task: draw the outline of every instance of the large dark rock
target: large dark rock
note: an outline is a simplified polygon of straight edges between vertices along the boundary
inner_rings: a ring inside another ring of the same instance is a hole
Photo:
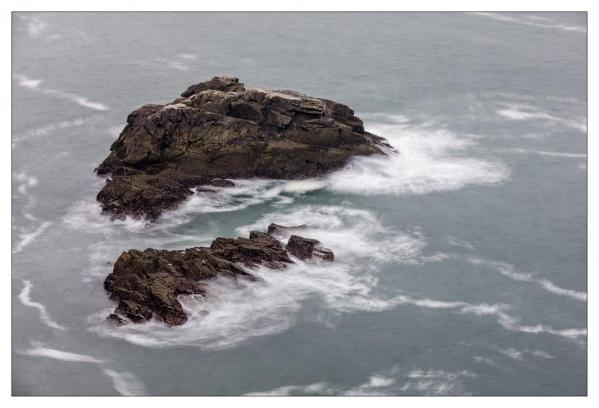
[[[280,179],[293,179],[317,176],[345,165],[351,157],[358,155],[384,154],[380,147],[385,144],[383,139],[364,131],[362,122],[348,106],[328,100],[310,97],[288,90],[247,89],[236,78],[216,77],[209,81],[191,86],[177,99],[166,105],[145,105],[130,114],[126,126],[110,149],[110,153],[97,169],[98,174],[113,174],[97,197],[104,210],[117,216],[135,215],[154,219],[164,210],[174,207],[192,193],[190,188],[205,184],[229,187],[232,182],[223,179],[260,177]]]
[[[220,276],[236,279],[241,278],[256,281],[255,275],[245,269],[261,265],[271,268],[279,269],[292,262],[287,251],[280,242],[267,233],[256,231],[251,231],[249,238],[216,238],[209,247],[196,247],[183,250],[165,250],[147,249],[143,251],[131,250],[123,252],[115,262],[113,272],[107,276],[104,286],[112,299],[119,302],[115,310],[107,318],[118,325],[126,324],[126,318],[135,323],[142,323],[155,316],[171,327],[187,322],[187,317],[178,299],[179,295],[206,294],[206,280]],[[310,250],[304,250],[301,257],[297,253],[294,245],[288,251],[303,259],[321,255],[313,244]],[[310,243],[317,241],[295,236],[294,240],[303,240]],[[333,255],[330,251],[330,261]]]

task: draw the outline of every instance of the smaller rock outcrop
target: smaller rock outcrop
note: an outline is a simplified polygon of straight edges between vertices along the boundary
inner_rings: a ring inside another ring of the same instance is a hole
[[[315,256],[327,261],[334,261],[334,253],[329,249],[322,247],[320,241],[313,239],[306,238],[296,235],[291,235],[287,244],[286,249],[288,252],[302,260],[309,259]]]
[[[205,295],[207,290],[206,281],[219,276],[235,279],[242,278],[251,281],[257,281],[256,277],[244,267],[253,268],[260,265],[273,269],[281,269],[294,261],[289,257],[289,253],[303,260],[316,256],[326,260],[333,260],[333,252],[321,247],[319,241],[292,235],[286,248],[268,232],[252,231],[248,238],[216,238],[209,247],[195,247],[182,250],[164,250],[148,249],[141,251],[133,249],[122,253],[116,261],[112,273],[108,275],[104,283],[104,287],[112,299],[119,302],[115,310],[107,318],[117,325],[127,324],[127,319],[135,323],[142,323],[155,316],[171,327],[187,322],[187,315],[178,299],[179,295]],[[277,226],[280,229],[288,229],[292,227]]]

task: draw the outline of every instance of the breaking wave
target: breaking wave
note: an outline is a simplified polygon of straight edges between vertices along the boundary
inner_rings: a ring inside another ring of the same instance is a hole
[[[278,208],[293,203],[300,197],[321,190],[359,194],[389,194],[393,195],[416,194],[456,190],[469,185],[493,185],[504,181],[509,175],[509,169],[502,163],[495,160],[485,160],[468,156],[478,146],[474,139],[461,137],[446,130],[406,124],[392,119],[392,123],[380,124],[369,130],[386,138],[396,150],[388,150],[388,156],[355,157],[346,167],[327,176],[302,180],[234,179],[235,187],[218,187],[210,186],[194,189],[194,194],[174,210],[165,212],[153,226],[142,220],[128,218],[124,221],[114,221],[118,225],[124,223],[131,229],[141,230],[145,228],[167,228],[188,223],[194,214],[240,211],[251,206],[267,203]],[[81,225],[83,219],[94,227],[102,228],[109,218],[100,214],[100,205],[91,198],[74,205],[66,219],[73,226]],[[103,182],[98,179],[98,191]]]
[[[479,185],[492,185],[504,181],[509,175],[509,169],[499,161],[472,157],[467,154],[478,145],[473,138],[460,137],[454,133],[446,130],[397,123],[377,125],[368,130],[386,138],[396,151],[390,151],[388,157],[374,156],[354,158],[344,170],[331,174],[326,180],[329,188],[336,191],[360,194],[422,194],[440,191],[458,190],[470,184]]]
[[[219,278],[208,282],[208,297],[195,296],[181,297],[181,301],[190,318],[185,325],[171,329],[158,322],[150,322],[143,325],[130,325],[116,329],[105,322],[106,311],[92,317],[93,330],[101,335],[120,337],[133,343],[153,347],[161,347],[185,344],[208,349],[220,349],[234,346],[252,337],[273,334],[287,330],[298,318],[298,312],[308,299],[321,306],[323,312],[381,311],[396,306],[397,300],[377,292],[379,264],[385,262],[415,262],[426,242],[418,231],[407,232],[391,231],[383,227],[373,214],[365,210],[349,209],[341,207],[308,206],[296,211],[270,215],[258,222],[261,229],[265,229],[266,220],[291,224],[300,219],[308,226],[304,234],[321,240],[338,255],[339,260],[332,263],[315,261],[307,262],[298,261],[282,271],[259,268],[252,271],[259,279],[258,283],[235,282],[225,278]],[[358,230],[363,237],[348,242],[347,237],[357,235]],[[237,229],[242,233],[256,227],[250,225]],[[369,260],[368,265],[356,262],[359,258]]]

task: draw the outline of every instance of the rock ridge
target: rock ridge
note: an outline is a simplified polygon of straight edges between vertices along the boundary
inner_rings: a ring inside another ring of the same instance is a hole
[[[207,281],[220,276],[236,280],[257,281],[256,277],[248,270],[261,265],[271,269],[282,269],[294,262],[290,254],[302,260],[318,257],[326,261],[334,261],[333,252],[321,246],[319,241],[292,235],[285,246],[271,234],[259,231],[251,231],[248,238],[216,238],[209,247],[194,247],[181,250],[160,250],[148,248],[143,251],[133,249],[123,252],[116,261],[112,272],[105,278],[104,287],[110,297],[118,303],[114,312],[109,315],[109,319],[119,325],[127,323],[127,319],[135,323],[143,323],[155,317],[169,326],[183,325],[189,319],[177,297],[181,295],[207,295]],[[278,226],[279,231],[288,227]]]

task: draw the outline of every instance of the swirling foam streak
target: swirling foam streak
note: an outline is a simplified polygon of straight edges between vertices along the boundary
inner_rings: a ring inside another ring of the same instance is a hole
[[[398,365],[387,372],[373,374],[362,384],[352,387],[335,386],[325,382],[320,382],[307,385],[289,385],[278,387],[269,391],[255,392],[244,394],[250,396],[278,396],[301,395],[326,395],[349,396],[413,395],[467,395],[462,379],[476,377],[477,375],[469,371],[450,372],[442,370],[431,370],[413,369],[406,372],[402,371]]]
[[[32,341],[32,348],[20,351],[17,353],[28,356],[48,358],[66,362],[85,363],[91,363],[99,366],[103,366],[110,363],[110,361],[99,359],[89,355],[82,354],[64,351],[47,347],[42,343],[36,341]],[[107,368],[103,368],[102,372],[112,380],[115,390],[120,394],[125,396],[142,395],[146,394],[146,388],[144,384],[140,382],[134,374],[130,372],[120,372]]]
[[[23,280],[24,286],[18,297],[21,302],[25,306],[34,308],[38,310],[40,320],[50,327],[56,329],[61,330],[65,330],[65,328],[54,321],[50,316],[47,311],[45,306],[38,302],[33,301],[30,296],[33,285],[30,280]]]

